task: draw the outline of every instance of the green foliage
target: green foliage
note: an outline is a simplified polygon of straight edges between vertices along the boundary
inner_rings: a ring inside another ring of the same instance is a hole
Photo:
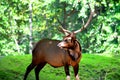
[[[96,1],[94,0],[82,0],[84,1],[78,0],[46,0],[48,1],[42,0],[33,0],[35,1],[31,1],[32,5],[32,16],[33,32],[32,34],[33,38],[33,42],[36,42],[41,39],[44,38],[62,39],[62,34],[58,32],[58,27],[61,26],[71,31],[74,31],[79,29],[85,24],[82,22],[86,22],[90,13],[90,8],[89,10],[88,3],[89,3],[92,9],[96,8],[96,14],[88,28],[82,32],[77,34],[77,37],[80,42],[82,46],[83,52],[92,53],[106,53],[114,55],[119,54],[120,54],[119,48],[120,50],[120,2],[119,0],[113,1],[115,0],[110,0],[109,2],[105,0]],[[4,56],[5,55],[21,55],[29,52],[29,37],[30,33],[29,26],[29,6],[30,0],[1,0],[0,3],[0,51],[0,55]]]
[[[81,79],[82,80],[100,80],[98,79],[105,80],[119,80],[120,73],[118,72],[120,72],[120,68],[119,63],[120,65],[120,60],[118,56],[118,58],[106,57],[98,55],[84,54],[82,57],[81,63],[78,65],[80,65],[79,70],[79,75]],[[0,57],[0,80],[22,80],[26,69],[29,64],[30,64],[31,60],[31,55],[26,55],[22,56],[14,56]],[[62,67],[58,68],[54,68],[49,65],[46,65],[42,70],[40,73],[40,76],[41,80],[64,80],[66,77],[64,70],[64,68]],[[35,80],[34,70],[32,70],[28,77],[28,80]],[[71,67],[70,66],[71,79],[73,80],[75,79],[74,76],[73,68]]]

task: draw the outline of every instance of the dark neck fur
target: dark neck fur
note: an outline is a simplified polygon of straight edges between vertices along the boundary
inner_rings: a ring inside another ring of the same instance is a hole
[[[72,60],[76,61],[80,56],[81,52],[81,47],[78,41],[76,39],[75,44],[72,48],[68,49],[68,52],[70,56],[72,59]]]

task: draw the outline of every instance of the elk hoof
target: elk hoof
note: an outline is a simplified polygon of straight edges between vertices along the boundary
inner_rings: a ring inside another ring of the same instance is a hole
[[[68,77],[65,79],[70,80],[70,76],[66,76]]]
[[[80,80],[78,75],[76,75],[76,80]]]

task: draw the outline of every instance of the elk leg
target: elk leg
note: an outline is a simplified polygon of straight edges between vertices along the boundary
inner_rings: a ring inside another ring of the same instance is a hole
[[[35,69],[35,72],[36,80],[39,80],[39,74],[40,70],[44,67],[46,63],[40,63],[40,65],[39,63]]]
[[[26,72],[24,76],[24,79],[22,80],[26,80],[27,77],[30,72],[36,65],[35,65],[32,63],[27,67]]]
[[[74,68],[74,72],[76,79],[76,80],[80,80],[78,75],[79,65],[78,64],[73,67]]]
[[[67,78],[67,80],[71,80],[70,79],[69,67],[70,66],[66,65],[64,67]]]

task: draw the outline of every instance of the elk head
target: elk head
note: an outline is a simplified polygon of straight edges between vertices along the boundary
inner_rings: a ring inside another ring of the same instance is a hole
[[[76,39],[75,33],[71,32],[73,33],[70,33],[64,37],[63,36],[63,41],[58,44],[58,46],[62,48],[66,48],[69,49],[74,48],[75,43]]]

